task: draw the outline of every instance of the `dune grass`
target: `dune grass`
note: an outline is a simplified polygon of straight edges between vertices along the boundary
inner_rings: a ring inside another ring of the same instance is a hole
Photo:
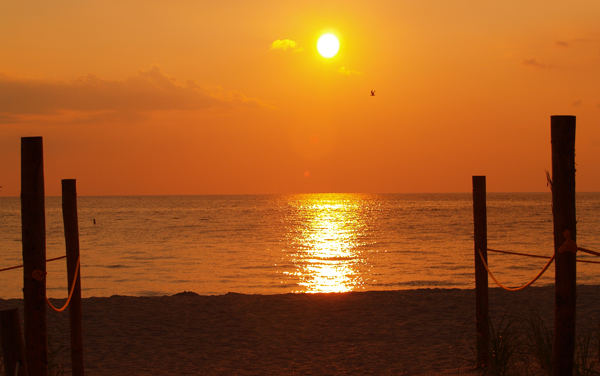
[[[481,374],[487,376],[524,376],[553,375],[552,353],[553,339],[553,331],[547,327],[540,315],[532,312],[530,316],[525,322],[521,319],[502,317],[496,325],[490,324],[490,364],[485,368],[481,369]],[[600,376],[600,329],[593,332],[587,332],[577,336],[573,372],[573,376]]]

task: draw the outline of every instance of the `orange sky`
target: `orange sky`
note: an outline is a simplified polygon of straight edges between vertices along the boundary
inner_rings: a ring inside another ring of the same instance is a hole
[[[44,136],[46,193],[60,194],[60,178],[77,178],[79,194],[96,195],[321,192],[469,192],[472,174],[487,174],[489,191],[546,191],[545,169],[550,169],[550,114],[577,115],[577,190],[600,192],[600,1],[578,1],[327,1],[118,1],[4,1],[0,9],[0,195],[19,195],[20,136]],[[341,40],[340,54],[329,61],[318,56],[315,46],[319,34],[332,30]]]

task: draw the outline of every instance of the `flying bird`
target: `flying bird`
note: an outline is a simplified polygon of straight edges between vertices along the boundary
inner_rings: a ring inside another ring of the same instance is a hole
[[[373,88],[370,92],[370,96],[375,96],[375,91]]]

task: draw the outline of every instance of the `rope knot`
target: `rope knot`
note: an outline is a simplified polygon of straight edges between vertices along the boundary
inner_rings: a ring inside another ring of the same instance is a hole
[[[563,243],[559,248],[558,251],[559,254],[567,252],[576,253],[578,248],[576,242],[571,238],[571,234],[569,230],[567,229],[563,231],[563,236],[565,237],[565,241]]]
[[[44,280],[47,273],[44,271],[37,269],[32,272],[32,278],[35,280],[40,282]]]

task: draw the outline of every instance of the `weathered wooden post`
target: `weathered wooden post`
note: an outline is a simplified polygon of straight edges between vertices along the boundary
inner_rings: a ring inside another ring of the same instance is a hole
[[[555,258],[555,333],[553,349],[553,363],[554,375],[566,376],[572,375],[574,359],[575,339],[576,280],[576,220],[575,197],[575,128],[576,120],[575,116],[551,116],[552,172],[552,191],[554,234]]]
[[[46,263],[45,226],[45,210],[42,137],[22,137],[21,142],[21,209],[22,231],[22,247],[24,270],[24,324],[26,355],[29,374],[33,376],[47,376],[47,343],[46,298]]]
[[[72,376],[84,376],[83,355],[82,322],[81,295],[81,287],[80,282],[81,268],[75,277],[76,268],[80,258],[79,247],[79,240],[76,185],[76,179],[64,179],[61,181],[62,187],[62,204],[67,263],[68,289],[75,283],[73,295],[69,306],[70,324],[71,348]]]
[[[3,351],[3,358],[5,373],[7,375],[27,376],[27,367],[25,359],[25,349],[20,328],[18,309],[16,308],[0,311],[0,334],[1,344]]]
[[[488,305],[488,275],[479,255],[480,251],[487,263],[487,227],[486,204],[486,176],[472,176],[473,194],[474,241],[475,272],[476,288],[476,320],[477,342],[477,367],[484,367],[488,365],[489,359],[489,328]]]

